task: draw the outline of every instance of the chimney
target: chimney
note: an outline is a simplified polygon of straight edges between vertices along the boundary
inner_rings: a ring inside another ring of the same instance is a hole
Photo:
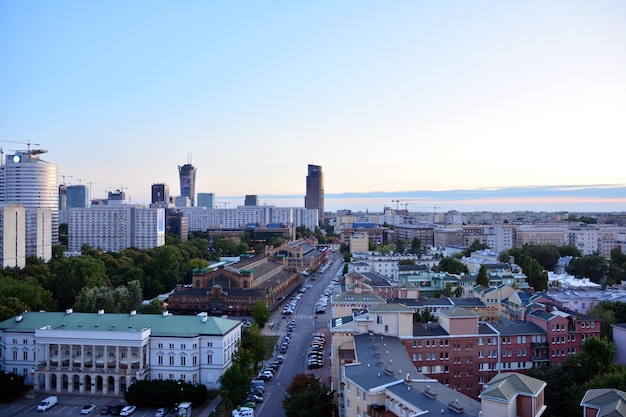
[[[104,309],[99,309],[98,311],[98,315],[104,315]]]
[[[167,311],[163,311],[162,315],[163,317],[167,317],[168,316],[168,312]]]
[[[15,319],[16,322],[21,322],[23,318],[24,317],[20,314],[21,315],[17,315]]]
[[[130,313],[131,316],[135,316],[137,311],[135,310],[131,310]]]
[[[71,308],[67,308],[65,314],[68,315],[69,315],[73,313],[73,309]]]

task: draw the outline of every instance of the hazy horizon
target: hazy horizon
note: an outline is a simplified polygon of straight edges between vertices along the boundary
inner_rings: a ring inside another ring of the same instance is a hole
[[[462,211],[481,211],[504,212],[520,211],[573,212],[626,212],[626,185],[612,185],[580,186],[569,186],[539,187],[518,187],[495,189],[430,191],[426,190],[402,191],[381,191],[366,193],[325,193],[325,211],[330,212],[346,209],[357,211],[382,212],[386,206],[395,209],[407,209],[411,212],[444,212],[453,210]],[[260,205],[273,205],[281,207],[304,207],[304,195],[258,195]],[[244,205],[244,196],[215,196],[218,208],[231,208]]]

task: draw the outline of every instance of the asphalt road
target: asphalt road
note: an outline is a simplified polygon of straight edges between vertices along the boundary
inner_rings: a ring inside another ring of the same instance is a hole
[[[273,314],[272,319],[279,326],[268,334],[279,334],[278,345],[281,344],[289,323],[293,318],[297,323],[287,352],[283,354],[285,361],[271,380],[265,382],[264,402],[257,405],[255,413],[255,417],[285,417],[285,413],[282,407],[282,401],[288,387],[296,374],[303,373],[319,374],[319,372],[309,370],[306,365],[306,355],[312,335],[318,329],[327,328],[331,317],[330,310],[330,301],[325,314],[315,315],[314,307],[319,297],[336,273],[343,265],[343,260],[340,254],[331,254],[332,265],[323,273],[315,276],[315,281],[306,280],[314,286],[307,291],[297,305],[294,314],[290,317],[283,319],[281,314],[282,306]],[[326,365],[329,361],[328,354],[331,340],[326,340],[324,360]],[[274,357],[279,354],[275,350]]]

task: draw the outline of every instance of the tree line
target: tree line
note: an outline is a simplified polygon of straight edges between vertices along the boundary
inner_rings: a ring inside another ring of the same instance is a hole
[[[186,243],[168,234],[165,246],[144,250],[130,248],[117,252],[106,252],[83,244],[80,256],[64,257],[63,252],[56,247],[52,259],[47,262],[35,257],[27,257],[25,268],[6,268],[0,271],[0,321],[26,311],[63,311],[71,307],[78,312],[94,312],[100,309],[114,313],[125,312],[140,308],[143,299],[154,299],[157,295],[170,291],[179,283],[190,283],[193,270],[208,267],[210,261],[220,257],[209,250],[209,240],[192,234]],[[155,303],[142,309],[146,312],[162,312],[162,304]]]

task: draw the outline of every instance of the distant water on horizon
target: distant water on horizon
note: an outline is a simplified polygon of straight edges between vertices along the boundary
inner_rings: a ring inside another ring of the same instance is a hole
[[[453,211],[468,212],[484,211],[499,212],[527,211],[546,212],[626,212],[626,185],[596,185],[592,186],[568,186],[520,187],[473,190],[384,192],[325,194],[325,212],[334,212],[341,210],[350,210],[354,212],[382,213],[386,207],[397,209],[406,209],[410,212],[421,212],[425,213]],[[304,207],[304,195],[259,195],[259,204],[281,207]],[[244,205],[244,196],[220,197],[216,195],[217,208],[233,208]]]

